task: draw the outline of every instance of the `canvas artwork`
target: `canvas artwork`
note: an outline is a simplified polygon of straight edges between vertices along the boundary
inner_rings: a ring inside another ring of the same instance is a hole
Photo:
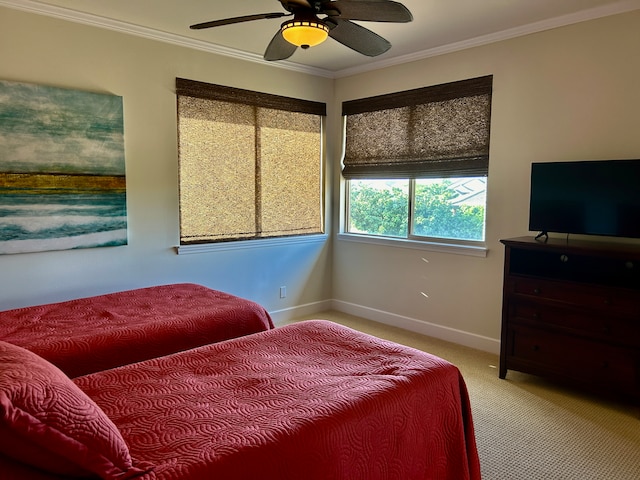
[[[122,97],[118,96],[30,84],[0,81],[0,254],[6,254],[127,245],[126,194]]]

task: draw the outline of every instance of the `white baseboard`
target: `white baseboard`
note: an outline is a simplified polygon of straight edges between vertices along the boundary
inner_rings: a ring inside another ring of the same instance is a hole
[[[500,346],[499,340],[428,322],[338,300],[327,300],[270,312],[275,325],[300,317],[329,310],[335,310],[406,330],[495,354],[499,354]]]
[[[444,326],[367,307],[337,300],[332,300],[332,308],[335,310],[364,318],[424,335],[465,346],[490,353],[499,354],[500,346],[500,341],[497,339],[490,338]]]
[[[269,312],[270,315],[276,327],[279,323],[285,322],[300,317],[310,315],[324,311],[331,310],[333,307],[333,300],[326,300],[324,301],[316,302],[312,303]]]

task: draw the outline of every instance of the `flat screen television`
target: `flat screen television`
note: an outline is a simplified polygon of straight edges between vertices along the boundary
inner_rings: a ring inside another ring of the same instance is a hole
[[[549,232],[619,237],[640,238],[640,159],[636,160],[610,160],[532,163],[531,169],[531,180],[529,230],[544,233]]]

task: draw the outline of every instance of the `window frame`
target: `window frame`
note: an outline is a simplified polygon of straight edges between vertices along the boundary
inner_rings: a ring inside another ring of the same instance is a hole
[[[484,241],[479,241],[456,239],[449,239],[442,237],[431,237],[412,234],[413,210],[415,187],[415,179],[409,179],[409,190],[407,223],[408,233],[406,237],[376,235],[374,234],[351,232],[347,230],[350,220],[350,201],[349,180],[343,179],[343,193],[341,197],[343,201],[343,207],[341,211],[340,229],[337,235],[337,239],[343,241],[421,250],[481,257],[487,257],[486,235]],[[486,225],[486,209],[485,211],[485,229]]]
[[[400,160],[399,167],[394,167],[391,158],[381,157],[355,157],[351,159],[345,147],[341,193],[342,208],[338,238],[344,240],[440,251],[478,256],[486,256],[487,201],[484,206],[484,240],[474,240],[452,239],[418,235],[414,234],[416,181],[421,178],[433,178],[440,179],[464,177],[484,177],[488,183],[488,158],[491,117],[491,104],[493,75],[487,76],[405,91],[348,101],[342,103],[343,121],[343,141],[347,142],[348,116],[372,112],[405,108],[412,105],[425,105],[431,103],[443,102],[482,95],[488,99],[486,123],[486,149],[484,155],[476,156],[479,167],[475,167],[462,157],[440,157],[451,167],[442,169],[436,162],[429,167],[430,157],[413,157],[408,162]],[[363,233],[349,232],[350,224],[350,180],[377,180],[379,179],[394,180],[409,180],[407,226],[407,237],[395,237]]]

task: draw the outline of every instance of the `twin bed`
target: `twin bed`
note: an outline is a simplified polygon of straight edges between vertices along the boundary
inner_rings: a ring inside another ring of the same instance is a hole
[[[273,322],[267,311],[255,302],[192,283],[182,283],[156,286],[73,300],[0,312],[0,339],[28,349],[56,365],[70,377],[74,377],[169,354],[188,349],[273,328]]]
[[[92,478],[157,480],[242,479],[403,479],[480,479],[480,473],[468,395],[459,370],[443,359],[322,320],[311,320],[273,329],[270,319],[255,331],[110,369],[103,369],[72,379],[32,349],[0,337],[0,471],[6,479],[49,480],[67,478]]]

